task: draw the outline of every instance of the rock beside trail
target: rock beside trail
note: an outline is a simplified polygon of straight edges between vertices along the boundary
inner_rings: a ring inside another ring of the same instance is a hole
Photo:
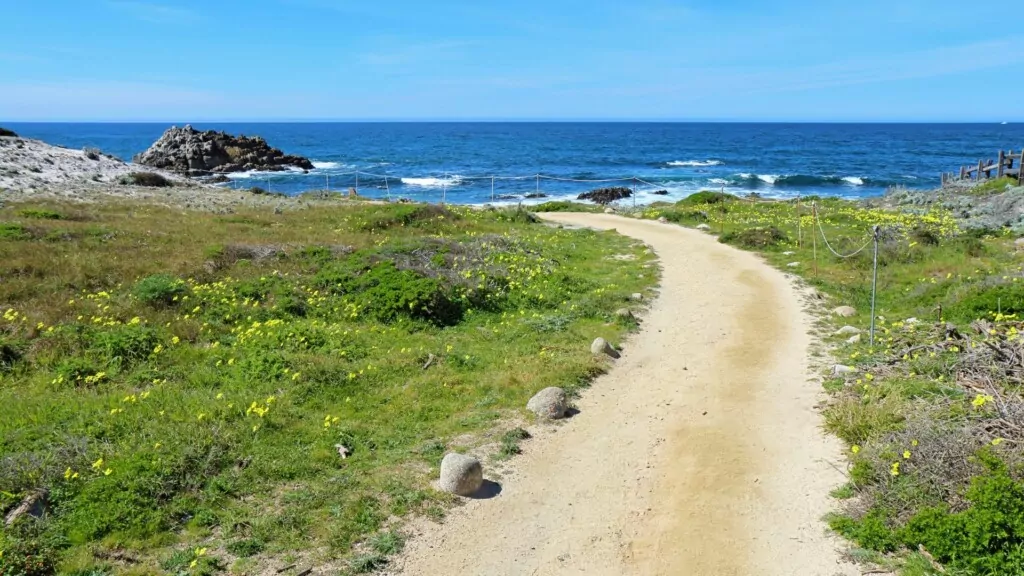
[[[134,158],[135,163],[190,175],[202,175],[256,170],[263,171],[281,171],[289,168],[312,169],[313,165],[308,159],[298,156],[284,154],[281,150],[270,147],[262,137],[233,136],[223,132],[195,130],[190,124],[182,128],[171,127],[147,150]]]
[[[835,335],[843,336],[846,335],[860,334],[861,330],[857,328],[852,326],[846,325],[841,328],[835,332]]]
[[[592,190],[578,195],[577,199],[582,200],[588,200],[598,204],[606,204],[632,196],[632,189],[625,187],[610,187]]]
[[[4,525],[9,528],[12,525],[20,518],[26,515],[39,518],[46,514],[48,507],[48,493],[45,489],[41,491],[33,492],[24,497],[21,503],[7,514],[4,520]]]
[[[550,419],[560,419],[565,416],[568,408],[567,400],[565,391],[561,388],[555,387],[549,387],[542,390],[535,395],[528,401],[527,408],[541,418]]]
[[[463,496],[470,496],[479,490],[483,483],[483,476],[482,467],[478,459],[471,456],[455,453],[449,453],[444,456],[441,464],[439,486],[444,491]]]
[[[668,219],[666,217],[662,216],[657,219],[657,221],[660,223],[668,223]]]
[[[833,374],[837,376],[844,374],[850,374],[857,373],[858,369],[854,367],[844,365],[836,364],[833,369]]]
[[[699,224],[695,227],[698,230],[710,230],[710,226],[708,224],[703,223]]]
[[[626,308],[621,308],[615,311],[616,317],[629,321],[637,319],[630,309]]]
[[[620,357],[620,355],[604,338],[598,337],[592,342],[591,349],[592,354],[597,355],[603,354],[616,359]]]
[[[861,336],[860,334],[856,334],[845,341],[849,344],[855,344],[860,342],[861,340]]]
[[[850,306],[840,306],[835,308],[832,312],[836,315],[842,317],[853,317],[856,313],[856,309]]]

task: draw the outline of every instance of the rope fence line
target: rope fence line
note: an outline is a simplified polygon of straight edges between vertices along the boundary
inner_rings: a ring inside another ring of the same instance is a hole
[[[666,184],[658,184],[636,176],[629,176],[618,178],[575,178],[538,173],[526,176],[486,175],[474,175],[466,176],[444,172],[440,179],[441,193],[441,203],[446,202],[447,188],[467,181],[490,180],[490,201],[495,202],[495,182],[501,180],[534,180],[536,193],[541,194],[541,179],[557,181],[595,183],[622,182],[632,183],[633,206],[636,207],[637,184],[656,189],[664,189]],[[871,313],[869,334],[870,345],[874,346],[874,316],[878,289],[879,267],[879,240],[881,228],[876,224],[871,229],[871,237],[857,249],[847,254],[842,254],[829,243],[815,202],[811,202],[811,212],[818,234],[811,234],[815,276],[818,270],[817,239],[819,234],[826,248],[838,258],[851,258],[859,254],[873,244],[874,248],[871,270]],[[398,178],[400,182],[407,179],[437,178],[434,176],[397,176],[393,174],[380,174],[363,170],[351,170],[326,174],[328,191],[331,189],[331,176],[355,176],[355,186],[358,190],[360,175],[383,179],[388,200],[391,200],[390,179]],[[800,209],[806,207],[799,194],[796,198],[798,246],[803,243],[803,223]],[[754,203],[761,201],[783,201],[769,199],[743,198],[737,195],[737,199],[747,202]],[[266,179],[268,188],[270,182]]]
[[[823,227],[817,213],[816,204],[812,202],[812,213],[823,240],[826,246],[836,257],[844,259],[855,256],[872,244],[873,239],[869,239],[865,244],[853,252],[845,255],[841,254],[834,249],[829,242],[824,232]]]

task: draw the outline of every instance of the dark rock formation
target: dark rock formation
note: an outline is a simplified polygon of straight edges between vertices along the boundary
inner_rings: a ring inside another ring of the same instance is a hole
[[[306,158],[284,154],[281,150],[270,147],[262,137],[233,136],[223,132],[208,131],[200,132],[188,125],[183,128],[171,127],[146,151],[134,158],[135,163],[192,175],[203,175],[253,170],[268,171],[280,171],[292,167],[312,170],[313,164]]]
[[[8,129],[1,127],[0,128],[0,137],[12,137],[17,138],[18,136],[16,133]]]
[[[670,193],[666,190],[660,190],[652,192],[653,195],[660,195],[664,196],[669,194]]]
[[[527,199],[533,199],[546,198],[548,194],[533,192],[535,193],[529,193],[525,195],[526,200]]]
[[[632,196],[632,191],[626,187],[610,187],[592,190],[588,192],[580,194],[578,197],[579,200],[589,200],[595,203],[604,205],[622,199],[627,198]]]

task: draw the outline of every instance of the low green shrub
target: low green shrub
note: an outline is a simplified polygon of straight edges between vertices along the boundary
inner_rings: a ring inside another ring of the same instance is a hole
[[[450,326],[460,323],[464,311],[460,303],[454,299],[439,280],[427,277],[408,270],[398,270],[393,262],[387,261],[361,267],[351,261],[327,266],[317,274],[316,281],[318,285],[337,294],[353,296],[359,308],[369,312],[380,321],[389,322],[405,317],[424,320],[439,326]]]
[[[530,210],[534,212],[585,212],[593,211],[592,206],[569,201],[549,201],[530,207]]]
[[[165,274],[158,274],[146,277],[136,283],[132,292],[135,297],[146,304],[171,306],[187,293],[185,283],[181,280]]]
[[[98,331],[90,335],[91,350],[110,367],[124,367],[145,359],[152,353],[159,342],[157,331],[147,326],[135,325],[122,325]]]
[[[675,203],[680,206],[685,206],[703,204],[715,204],[724,203],[736,200],[735,196],[727,193],[704,190],[691,195]]]
[[[978,284],[968,286],[951,294],[951,300],[946,303],[943,310],[944,317],[954,320],[969,321],[978,318],[989,318],[995,313],[1024,315],[1024,287],[1021,283],[1005,282],[992,285]]]
[[[269,191],[261,187],[255,186],[249,189],[249,192],[255,195],[262,195],[280,197],[285,197],[286,195],[282,193],[274,192]]]
[[[1006,188],[1016,186],[1018,183],[1015,178],[1007,177],[1003,177],[988,180],[970,189],[970,194],[978,196],[984,196],[1004,192]]]
[[[446,207],[426,204],[395,204],[379,207],[366,213],[364,217],[357,222],[357,228],[362,231],[382,231],[394,227],[437,225],[446,221],[458,220],[460,217]]]
[[[263,550],[264,546],[263,541],[253,538],[246,538],[229,542],[226,547],[227,551],[236,556],[243,558],[247,558],[258,554]]]
[[[0,373],[7,372],[13,370],[16,364],[22,359],[23,355],[22,343],[16,342],[12,338],[0,333]]]
[[[993,455],[983,450],[976,456],[986,467],[985,473],[974,478],[964,496],[968,506],[960,511],[952,511],[945,505],[926,508],[917,512],[902,525],[896,524],[882,508],[874,508],[861,518],[856,519],[847,515],[835,515],[828,520],[832,528],[864,548],[881,552],[891,552],[902,548],[916,550],[923,546],[939,563],[955,573],[1000,576],[1018,576],[1024,573],[1024,483],[1012,477],[1008,466]]]
[[[58,220],[65,218],[61,213],[47,209],[24,209],[19,211],[20,217],[35,219]]]
[[[134,172],[122,177],[119,182],[124,185],[130,185],[148,187],[170,187],[175,185],[172,181],[159,174],[150,172]]]
[[[518,443],[522,440],[529,439],[531,436],[528,431],[520,427],[508,431],[502,435],[499,450],[499,457],[506,458],[519,454],[523,451]]]
[[[749,249],[764,249],[777,247],[784,242],[788,242],[788,237],[785,232],[774,226],[768,226],[766,227],[760,227],[750,228],[736,232],[728,232],[720,236],[719,240],[724,243],[734,244]]]
[[[26,240],[31,239],[32,235],[28,229],[21,225],[13,223],[0,223],[0,240]]]

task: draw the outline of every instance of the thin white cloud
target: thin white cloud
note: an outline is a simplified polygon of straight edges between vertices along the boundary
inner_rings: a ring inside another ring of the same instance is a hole
[[[158,3],[139,0],[106,0],[107,5],[140,20],[157,23],[174,23],[193,22],[199,20],[199,15],[191,10],[179,7],[170,6]]]

